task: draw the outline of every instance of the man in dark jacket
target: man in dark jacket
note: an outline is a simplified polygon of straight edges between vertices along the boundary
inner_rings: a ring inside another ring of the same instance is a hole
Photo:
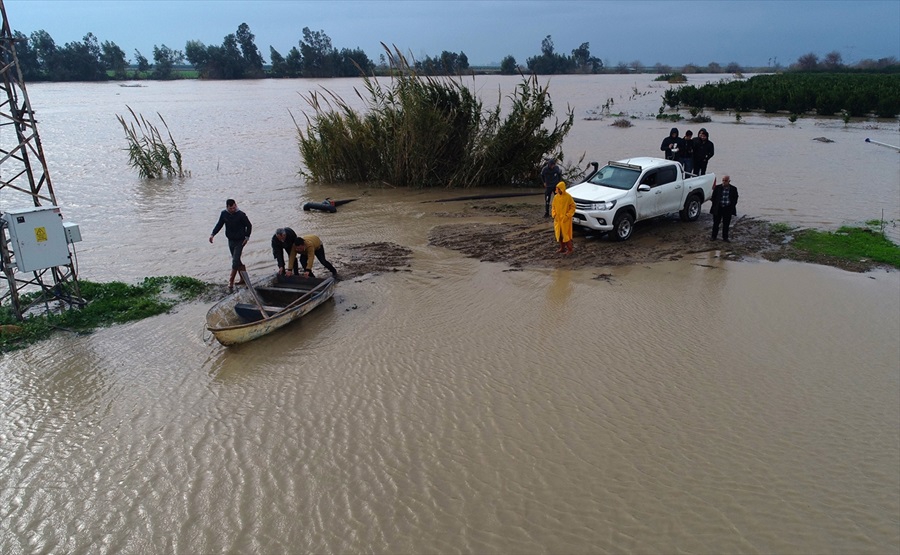
[[[672,128],[669,135],[662,140],[660,150],[664,152],[666,160],[677,160],[680,156],[680,152],[683,141],[679,137],[679,130],[676,128]]]
[[[226,199],[226,209],[222,211],[218,221],[209,237],[209,242],[213,243],[214,237],[224,226],[232,261],[232,268],[229,281],[229,288],[234,288],[234,279],[238,272],[246,269],[241,260],[242,249],[248,242],[252,229],[252,225],[245,213],[239,210],[234,199]]]
[[[705,175],[708,162],[714,155],[714,145],[709,139],[708,133],[705,128],[701,128],[698,133],[698,137],[693,143],[694,173],[697,175]]]
[[[562,173],[554,158],[550,158],[540,173],[541,179],[545,187],[545,212],[544,217],[550,217],[550,205],[552,196],[554,193],[557,185],[562,179]]]
[[[278,228],[272,238],[271,243],[273,255],[277,262],[278,270],[279,274],[285,274],[285,263],[284,254],[288,252],[289,256],[297,236],[291,228],[285,227],[283,228]],[[295,267],[298,265],[296,259],[291,266]]]
[[[721,222],[722,228],[722,234],[724,242],[730,242],[729,235],[729,229],[732,216],[736,215],[736,205],[738,201],[738,189],[730,183],[730,176],[726,175],[722,179],[722,184],[714,187],[711,198],[712,205],[710,211],[713,216],[713,226],[711,240],[716,240]]]

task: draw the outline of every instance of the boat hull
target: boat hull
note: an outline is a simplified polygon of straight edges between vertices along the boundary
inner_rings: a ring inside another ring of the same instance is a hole
[[[272,332],[302,317],[332,297],[336,281],[332,278],[310,278],[278,276],[277,274],[252,283],[253,291],[249,288],[241,288],[220,301],[209,310],[206,317],[207,328],[220,344],[227,346],[248,342]]]

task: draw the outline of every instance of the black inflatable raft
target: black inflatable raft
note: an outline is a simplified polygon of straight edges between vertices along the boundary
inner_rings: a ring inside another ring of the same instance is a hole
[[[323,202],[307,202],[302,207],[304,211],[315,210],[332,213],[337,212],[337,207],[358,199],[331,200],[330,198],[326,198]]]

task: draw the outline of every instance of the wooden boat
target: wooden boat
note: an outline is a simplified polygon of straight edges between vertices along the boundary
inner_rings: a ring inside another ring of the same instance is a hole
[[[303,316],[333,296],[336,281],[332,277],[324,278],[306,278],[299,276],[285,276],[275,274],[253,283],[250,287],[240,288],[213,306],[206,315],[207,328],[222,345],[232,345],[247,342],[274,331]],[[244,280],[250,283],[245,273]]]

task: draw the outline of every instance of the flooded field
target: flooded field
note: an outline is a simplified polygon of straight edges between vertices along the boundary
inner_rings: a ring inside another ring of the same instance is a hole
[[[255,226],[243,259],[254,276],[276,269],[268,242],[277,226],[318,234],[337,269],[356,268],[330,301],[296,324],[248,344],[225,349],[203,330],[208,303],[184,304],[169,314],[80,336],[65,334],[0,359],[0,553],[892,553],[900,546],[900,272],[880,270],[862,274],[796,262],[738,261],[702,242],[689,254],[609,267],[585,242],[609,240],[577,236],[575,256],[594,256],[578,268],[555,263],[550,227],[545,247],[525,244],[516,265],[429,240],[442,226],[511,224],[513,217],[473,209],[472,203],[425,203],[457,192],[304,184],[291,113],[301,121],[305,105],[298,93],[325,86],[350,100],[359,80],[147,83],[142,88],[104,84],[44,84],[29,86],[55,191],[67,220],[79,223],[85,241],[76,245],[81,278],[135,282],[149,275],[187,275],[225,285],[228,275],[227,243],[206,241],[226,198],[235,198]],[[900,155],[864,139],[900,144],[897,121],[851,122],[743,114],[712,113],[710,124],[674,124],[682,131],[706,127],[717,149],[709,171],[729,173],[740,190],[739,216],[825,229],[900,216]],[[656,154],[672,123],[655,120],[665,85],[647,76],[565,76],[549,80],[556,111],[572,106],[577,120],[564,148],[567,163]],[[141,181],[127,165],[123,132],[115,117],[129,107],[147,116],[164,115],[192,173],[184,180]],[[376,264],[369,273],[358,263],[395,244],[412,250],[408,263],[389,271]],[[478,77],[472,84],[488,102],[515,86],[518,78]],[[328,198],[358,198],[334,214],[301,211],[303,203]],[[0,211],[15,208],[20,199],[4,191]],[[624,113],[634,124],[625,130],[609,125]],[[632,239],[636,246],[661,234],[656,228]],[[540,196],[514,200],[542,210]],[[610,97],[615,117],[597,114]],[[682,224],[704,231],[705,221]]]

